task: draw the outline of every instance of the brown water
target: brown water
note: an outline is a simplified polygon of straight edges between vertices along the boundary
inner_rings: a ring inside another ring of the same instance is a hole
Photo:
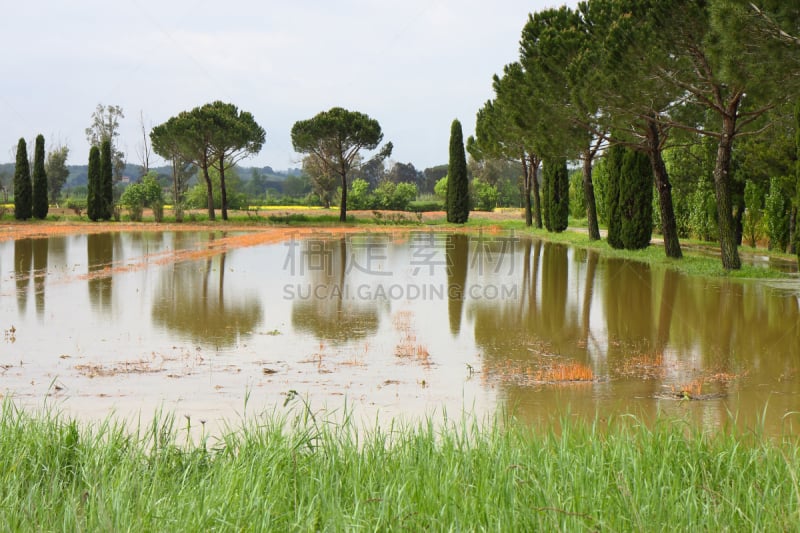
[[[0,391],[27,405],[49,404],[82,418],[101,419],[112,413],[127,419],[150,416],[159,408],[217,427],[248,414],[281,409],[288,394],[299,393],[315,409],[347,409],[367,417],[412,419],[433,413],[470,411],[484,416],[503,408],[532,423],[567,413],[589,419],[631,413],[649,420],[659,412],[684,417],[703,427],[754,426],[760,419],[769,433],[797,432],[800,391],[800,285],[797,280],[748,282],[700,278],[509,234],[448,234],[440,233],[320,235],[265,245],[221,248],[204,256],[182,253],[212,248],[227,236],[208,232],[134,232],[0,241]]]

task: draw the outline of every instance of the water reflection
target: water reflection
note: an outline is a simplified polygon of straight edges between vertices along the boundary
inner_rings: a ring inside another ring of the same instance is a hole
[[[86,235],[86,242],[88,273],[88,286],[90,301],[94,309],[101,311],[106,311],[110,310],[112,300],[113,278],[110,271],[114,261],[114,241],[120,235],[109,233],[99,233]]]
[[[447,270],[448,298],[448,314],[450,331],[452,335],[456,336],[460,333],[464,302],[464,293],[467,289],[467,273],[469,262],[469,236],[462,234],[449,234],[445,243]]]
[[[221,234],[205,232],[133,233],[0,242],[4,285],[0,306],[0,325],[14,324],[20,333],[14,343],[1,346],[11,360],[26,360],[17,372],[20,384],[49,382],[53,376],[24,374],[40,367],[50,373],[56,360],[68,376],[77,364],[107,364],[109,356],[135,360],[174,349],[183,354],[199,346],[216,346],[233,366],[261,359],[280,372],[281,386],[323,396],[333,390],[371,398],[383,391],[382,407],[402,413],[410,399],[424,398],[429,409],[439,408],[439,402],[483,399],[483,407],[508,406],[525,420],[568,409],[587,418],[626,411],[651,416],[660,411],[695,416],[704,424],[723,425],[729,410],[750,423],[769,406],[772,427],[800,408],[800,308],[796,281],[774,284],[690,277],[669,269],[600,256],[595,252],[540,242],[527,236],[447,234],[393,234],[331,235],[269,245],[234,248],[211,246],[213,254],[181,254],[182,262],[161,261],[173,250],[203,250]],[[583,384],[546,382],[535,373],[562,363],[576,363],[592,370],[596,379]],[[325,388],[310,382],[304,361],[321,342],[338,345],[326,355]],[[694,381],[714,398],[683,403],[667,393]],[[153,372],[154,388],[167,394],[175,385]],[[398,357],[396,348],[407,335],[415,356]],[[47,335],[33,335],[47,319]],[[262,377],[261,367],[248,374]]]
[[[256,295],[239,292],[226,294],[226,264],[230,253],[222,253],[202,261],[178,263],[167,266],[161,274],[155,289],[151,316],[154,324],[164,327],[181,338],[188,338],[194,343],[211,345],[219,349],[236,345],[242,337],[250,335],[263,318],[262,303]],[[179,232],[174,240],[177,248],[184,248],[183,236]],[[211,233],[210,240],[215,238]]]
[[[22,239],[14,242],[14,274],[16,285],[17,308],[19,313],[24,315],[27,310],[27,304],[29,297],[28,291],[31,281],[31,273],[33,257],[32,247],[32,239]]]
[[[371,244],[380,244],[368,240],[354,244],[353,238],[342,238],[327,240],[312,239],[293,242],[300,247],[298,261],[294,266],[297,270],[289,272],[305,282],[291,287],[292,304],[291,323],[295,330],[312,335],[319,340],[341,342],[369,337],[376,333],[380,323],[377,300],[370,298],[355,298],[358,292],[360,270],[370,263],[365,254],[373,254]]]

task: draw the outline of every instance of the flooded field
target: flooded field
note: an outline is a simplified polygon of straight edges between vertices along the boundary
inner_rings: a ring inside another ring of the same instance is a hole
[[[264,410],[280,410],[288,398],[302,397],[315,409],[347,409],[371,419],[413,418],[445,410],[454,417],[465,410],[484,416],[503,408],[531,424],[565,414],[590,418],[632,413],[649,419],[659,412],[688,417],[704,427],[721,427],[733,422],[752,428],[760,419],[769,432],[798,431],[800,397],[800,284],[797,280],[748,282],[690,277],[644,264],[599,257],[596,253],[538,241],[514,233],[368,232],[227,233],[204,231],[129,232],[57,235],[0,242],[0,393],[34,407],[46,402],[81,419],[104,419],[110,412],[127,419],[150,416],[159,408],[215,427]]]

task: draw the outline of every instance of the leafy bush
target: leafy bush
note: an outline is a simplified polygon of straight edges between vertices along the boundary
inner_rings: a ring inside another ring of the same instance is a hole
[[[437,196],[443,200],[446,200],[447,192],[447,186],[448,180],[447,176],[442,177],[444,178],[439,179],[436,183],[434,187],[434,192]]]
[[[348,192],[348,208],[356,210],[362,210],[371,208],[372,199],[371,199],[369,191],[369,184],[365,179],[354,179]]]
[[[396,183],[388,181],[383,182],[370,194],[369,189],[369,183],[362,179],[356,179],[351,184],[348,194],[348,207],[352,209],[378,209],[403,211],[408,209],[409,205],[417,196],[417,188],[415,184],[409,183]]]
[[[127,187],[120,198],[120,204],[128,208],[130,217],[132,221],[141,221],[144,207],[152,207],[156,221],[160,221],[163,217],[163,195],[161,187],[154,172],[150,172],[143,178],[141,182],[132,184]]]
[[[498,192],[496,187],[482,180],[474,180],[472,185],[473,197],[473,204],[475,209],[479,211],[491,211],[497,206],[498,196]]]

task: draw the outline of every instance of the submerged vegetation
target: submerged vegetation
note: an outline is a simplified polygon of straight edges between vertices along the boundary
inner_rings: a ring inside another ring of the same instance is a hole
[[[304,404],[292,415],[277,413],[256,417],[217,439],[203,438],[192,444],[172,417],[164,416],[133,432],[112,420],[86,426],[52,413],[30,414],[5,401],[0,418],[0,520],[11,530],[133,530],[194,531],[214,529],[281,530],[499,530],[788,530],[798,523],[800,453],[794,441],[769,440],[757,434],[703,433],[675,420],[661,420],[648,427],[631,416],[585,424],[566,418],[548,428],[530,429],[511,421],[482,423],[471,416],[436,424],[432,419],[413,425],[392,424],[389,428],[360,429],[347,415],[321,419]]]

